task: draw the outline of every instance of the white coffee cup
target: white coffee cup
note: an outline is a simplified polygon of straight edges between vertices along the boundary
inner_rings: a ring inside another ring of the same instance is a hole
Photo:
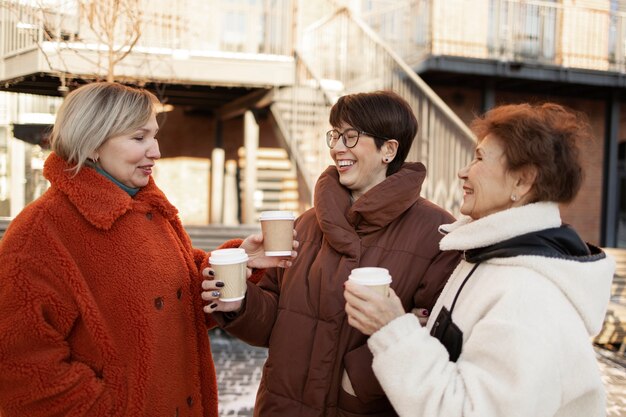
[[[263,235],[263,244],[266,256],[290,256],[292,251],[293,243],[293,228],[295,217],[292,211],[265,211],[260,214],[261,227]]]
[[[352,282],[370,287],[385,296],[389,296],[389,288],[392,278],[387,269],[379,267],[364,267],[360,268],[354,268],[348,278]]]
[[[248,257],[244,249],[236,248],[230,248],[228,249],[220,249],[212,251],[209,260],[211,266],[215,273],[215,279],[218,279],[224,283],[224,287],[220,288],[220,301],[229,302],[244,299],[247,288],[246,282],[247,278],[247,272],[246,268]]]

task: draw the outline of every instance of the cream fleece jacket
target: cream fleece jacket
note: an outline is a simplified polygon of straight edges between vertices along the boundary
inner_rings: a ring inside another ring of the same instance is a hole
[[[368,344],[374,355],[373,370],[399,416],[450,417],[462,416],[469,417],[592,417],[605,415],[605,395],[590,338],[600,330],[610,295],[610,286],[614,270],[614,261],[609,257],[593,261],[586,259],[560,259],[535,256],[517,256],[510,258],[495,258],[484,262],[478,267],[461,292],[453,313],[453,320],[463,332],[463,349],[457,362],[451,362],[443,345],[428,334],[442,307],[449,309],[461,283],[474,265],[462,260],[452,275],[436,304],[425,329],[420,326],[416,317],[410,313],[395,319],[370,337]],[[463,250],[487,246],[522,234],[560,226],[561,220],[557,204],[543,202],[503,211],[475,221],[465,217],[440,229],[448,234],[439,242],[443,250]]]

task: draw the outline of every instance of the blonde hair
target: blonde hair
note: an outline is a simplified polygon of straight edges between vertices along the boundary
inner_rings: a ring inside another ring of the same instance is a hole
[[[160,101],[149,91],[108,82],[99,82],[85,85],[71,92],[63,102],[57,114],[51,137],[51,148],[58,155],[74,166],[73,170],[75,174],[82,168],[86,161],[104,142],[110,138],[131,133],[146,124],[155,111],[155,107]]]

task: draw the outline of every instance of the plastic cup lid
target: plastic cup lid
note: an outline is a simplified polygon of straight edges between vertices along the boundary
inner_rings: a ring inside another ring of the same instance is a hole
[[[209,260],[209,264],[222,265],[234,264],[238,263],[245,262],[249,259],[244,249],[238,248],[230,248],[228,249],[220,249],[212,251]]]
[[[352,270],[349,279],[352,281],[362,285],[379,285],[388,284],[392,282],[392,278],[389,272],[386,268],[374,267],[364,267],[362,268],[357,268]]]
[[[265,211],[260,213],[259,221],[274,220],[295,220],[295,215],[290,211]]]

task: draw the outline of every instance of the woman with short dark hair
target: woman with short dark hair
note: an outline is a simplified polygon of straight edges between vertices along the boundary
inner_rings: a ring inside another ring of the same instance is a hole
[[[393,278],[392,286],[400,297],[403,311],[415,310],[423,317],[431,309],[448,276],[458,262],[458,253],[439,251],[437,224],[454,220],[450,214],[420,196],[420,189],[427,171],[421,163],[404,163],[417,131],[417,121],[409,105],[394,92],[381,91],[342,96],[333,107],[329,118],[331,127],[325,138],[335,164],[322,173],[316,185],[314,207],[300,216],[295,226],[300,244],[298,255],[289,271],[269,269],[258,285],[250,284],[244,302],[221,303],[211,295],[217,288],[215,280],[205,281],[203,297],[210,302],[205,308],[230,333],[251,344],[270,347],[256,401],[255,416],[265,417],[396,416],[371,369],[372,357],[363,334],[348,326],[344,309],[343,286],[353,268],[379,266],[387,268]]]
[[[602,250],[581,240],[574,230],[561,222],[559,203],[571,202],[581,186],[582,173],[577,142],[590,139],[589,127],[583,117],[555,104],[532,105],[522,104],[497,107],[472,123],[478,139],[474,159],[457,174],[463,183],[464,197],[460,212],[466,216],[454,223],[441,226],[443,237],[439,245],[442,250],[463,251],[464,257],[445,287],[426,326],[422,327],[413,315],[405,315],[402,303],[392,292],[388,299],[350,281],[346,285],[346,311],[351,325],[370,336],[368,344],[374,355],[373,369],[399,416],[450,417],[605,416],[605,396],[590,338],[601,330],[615,264]]]

